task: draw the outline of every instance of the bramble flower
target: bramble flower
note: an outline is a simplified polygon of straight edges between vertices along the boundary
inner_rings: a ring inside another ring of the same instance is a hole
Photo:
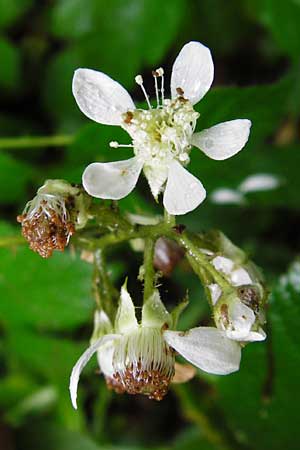
[[[79,359],[73,368],[70,380],[70,393],[73,406],[77,409],[77,390],[80,373],[94,353],[97,353],[99,368],[104,375],[108,386],[119,393],[142,394],[152,399],[161,400],[167,392],[175,372],[175,351],[182,355],[186,360],[203,370],[210,373],[222,375],[231,373],[239,369],[241,354],[241,347],[238,342],[228,339],[225,333],[213,328],[202,327],[194,328],[186,332],[175,331],[179,310],[168,313],[160,299],[158,290],[154,291],[142,308],[142,318],[139,324],[136,318],[134,305],[125,285],[121,289],[119,306],[113,326],[104,311],[97,311],[95,317],[95,328],[90,346]]]
[[[264,290],[251,266],[244,266],[235,263],[232,259],[221,256],[217,256],[213,258],[212,263],[216,269],[225,275],[232,285],[236,287],[234,293],[227,295],[222,293],[222,289],[215,283],[209,286],[211,293],[212,302],[214,303],[214,316],[217,327],[226,332],[226,337],[239,341],[261,341],[265,339],[266,335],[261,326],[265,321],[263,310]]]
[[[17,217],[18,222],[22,223],[22,234],[29,243],[30,248],[44,258],[49,258],[55,250],[63,251],[68,243],[71,236],[75,233],[75,229],[82,228],[85,224],[87,220],[87,215],[83,199],[86,195],[82,189],[71,185],[63,180],[47,180],[43,186],[37,191],[37,195],[30,201],[26,205],[22,214]]]
[[[224,277],[232,288],[229,293],[228,288],[223,288],[216,281],[212,279],[206,284],[213,310],[215,324],[221,332],[225,332],[228,338],[241,342],[261,341],[265,339],[266,335],[261,326],[265,323],[265,317],[264,310],[267,294],[261,275],[258,269],[247,257],[244,252],[233,244],[223,233],[217,232],[210,232],[205,237],[208,244],[212,244],[209,249],[199,249],[208,256],[207,257],[216,270]]]
[[[83,185],[87,192],[94,197],[118,200],[128,195],[135,186],[142,169],[147,179],[155,200],[163,190],[163,204],[169,214],[180,215],[193,210],[205,199],[206,192],[201,182],[184,168],[189,164],[189,157],[192,146],[197,147],[212,159],[219,160],[227,159],[240,151],[248,140],[251,124],[248,119],[240,119],[224,122],[200,132],[194,132],[199,114],[193,107],[208,91],[213,81],[214,67],[210,50],[199,42],[189,42],[181,50],[174,63],[171,76],[171,99],[165,99],[164,82],[164,70],[160,68],[152,72],[154,77],[157,107],[153,108],[143,84],[142,75],[137,75],[135,79],[145,95],[149,110],[137,109],[130,95],[121,85],[103,73],[88,69],[76,69],[73,80],[73,93],[79,107],[86,116],[99,123],[110,125],[118,125],[128,132],[132,140],[132,144],[122,145],[116,142],[111,142],[111,147],[133,147],[134,157],[123,161],[104,163],[92,163],[85,170],[83,176]]]

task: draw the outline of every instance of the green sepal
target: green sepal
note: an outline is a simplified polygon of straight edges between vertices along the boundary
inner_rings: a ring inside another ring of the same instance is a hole
[[[115,333],[127,333],[132,331],[138,328],[138,324],[135,313],[135,308],[130,295],[127,290],[127,278],[124,284],[121,289],[120,299],[119,304],[116,315],[115,324]]]
[[[172,323],[172,317],[170,313],[166,309],[162,301],[161,301],[159,292],[156,288],[151,296],[147,299],[143,306],[142,311],[142,326],[151,327],[161,327],[165,325],[170,327]]]
[[[179,319],[182,313],[188,305],[189,304],[188,291],[187,291],[185,296],[183,300],[171,311],[172,323],[172,328],[175,329],[176,329]]]
[[[98,310],[95,311],[94,318],[94,328],[92,336],[90,341],[92,345],[92,343],[100,338],[105,335],[113,333],[113,327],[111,322],[108,316],[102,309]]]

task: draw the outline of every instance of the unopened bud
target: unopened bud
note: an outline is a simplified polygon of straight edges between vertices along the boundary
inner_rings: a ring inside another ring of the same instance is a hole
[[[180,261],[184,255],[184,251],[176,242],[166,238],[162,237],[157,240],[155,245],[154,260],[154,264],[155,268],[161,271],[164,276],[169,276]]]

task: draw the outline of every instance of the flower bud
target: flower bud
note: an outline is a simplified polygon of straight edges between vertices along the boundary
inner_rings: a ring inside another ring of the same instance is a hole
[[[43,186],[38,191],[36,196],[30,201],[26,205],[22,214],[17,217],[17,221],[22,224],[22,234],[29,243],[30,248],[44,258],[50,257],[54,250],[64,251],[64,249],[68,243],[70,238],[75,232],[75,230],[83,227],[88,219],[86,205],[88,198],[81,188],[72,185],[63,180],[47,180]]]
[[[170,276],[174,269],[183,257],[184,253],[183,249],[174,241],[164,237],[161,237],[156,241],[154,255],[154,267],[162,272],[163,276]]]
[[[239,341],[248,341],[264,340],[266,336],[261,327],[265,322],[264,306],[267,298],[267,294],[261,274],[259,270],[254,263],[250,261],[245,253],[237,247],[221,232],[216,231],[206,234],[202,240],[202,244],[209,249],[202,249],[212,265],[228,283],[229,288],[223,287],[214,279],[212,275],[208,276],[206,285],[207,289],[213,309],[214,319],[217,327],[225,332],[228,338]]]

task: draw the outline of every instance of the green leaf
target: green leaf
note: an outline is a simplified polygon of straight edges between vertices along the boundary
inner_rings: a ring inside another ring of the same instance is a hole
[[[298,0],[255,0],[257,1],[248,0],[249,6],[249,11],[256,11],[259,21],[269,30],[275,41],[282,50],[296,61],[299,59],[300,45],[299,35],[300,21],[300,4]]]
[[[241,370],[236,374],[219,380],[217,387],[220,397],[220,404],[232,429],[236,431],[236,437],[243,443],[253,446],[258,450],[269,447],[275,450],[285,448],[290,449],[295,448],[295,437],[298,433],[299,424],[298,417],[298,405],[300,401],[299,387],[300,367],[300,360],[299,349],[300,343],[299,330],[300,302],[300,263],[296,262],[291,267],[288,273],[279,280],[273,291],[270,303],[268,320],[270,325],[269,336],[266,343],[249,344],[243,352]],[[252,440],[255,435],[255,444]]]
[[[22,446],[31,450],[39,450],[43,447],[43,450],[146,450],[146,448],[129,445],[122,445],[114,446],[99,444],[96,443],[89,437],[77,432],[68,430],[55,425],[47,424],[42,424],[33,431],[31,427],[23,431],[22,436]]]
[[[13,361],[13,364],[19,366],[25,373],[26,371],[37,376],[42,376],[46,382],[51,382],[58,386],[68,394],[69,377],[73,366],[81,354],[84,349],[85,345],[80,345],[76,342],[71,341],[65,338],[51,337],[33,332],[24,328],[16,329],[11,328],[8,331],[6,342],[6,352],[8,360]]]
[[[91,298],[91,284],[92,266],[73,256],[68,252],[61,254],[54,254],[50,259],[45,260],[25,247],[19,247],[16,252],[5,249],[0,249],[0,270],[1,274],[0,285],[0,295],[2,300],[0,304],[0,315],[2,322],[11,326],[27,324],[49,329],[70,329],[86,322],[92,316],[93,302]]]
[[[0,74],[0,88],[4,89],[13,90],[17,88],[20,81],[20,62],[21,64],[19,49],[6,39],[2,37],[0,39],[0,53],[1,57]]]
[[[288,109],[289,96],[292,90],[292,83],[289,77],[276,84],[267,86],[259,86],[247,88],[221,88],[214,89],[196,106],[201,115],[198,121],[199,131],[221,122],[241,118],[249,118],[252,122],[249,141],[241,152],[235,156],[223,161],[216,161],[209,158],[196,148],[192,150],[190,169],[196,176],[200,178],[207,190],[208,196],[216,189],[225,188],[237,189],[239,184],[247,177],[259,173],[267,173],[277,176],[281,184],[280,188],[273,191],[255,194],[248,194],[247,199],[250,205],[262,204],[267,207],[286,205],[296,208],[300,207],[297,194],[298,179],[298,165],[299,151],[298,146],[278,147],[271,145],[267,146],[265,142],[277,129],[279,122]],[[208,200],[202,206],[207,208]]]
[[[1,10],[0,19],[0,29],[6,28],[11,25],[30,8],[32,4],[32,0],[0,0],[0,12]]]
[[[0,154],[0,165],[1,169],[0,186],[0,203],[5,204],[11,204],[15,202],[20,202],[25,199],[26,190],[29,184],[32,180],[35,174],[35,170],[31,166],[26,163],[16,159],[12,157],[12,156],[1,151]]]
[[[271,134],[276,129],[283,114],[287,111],[289,95],[293,86],[292,78],[288,77],[275,84],[242,88],[236,87],[216,88],[211,90],[196,106],[201,115],[198,121],[196,131],[204,129],[223,121],[246,118],[252,120],[252,126],[249,141],[246,148],[251,148],[255,146]]]

